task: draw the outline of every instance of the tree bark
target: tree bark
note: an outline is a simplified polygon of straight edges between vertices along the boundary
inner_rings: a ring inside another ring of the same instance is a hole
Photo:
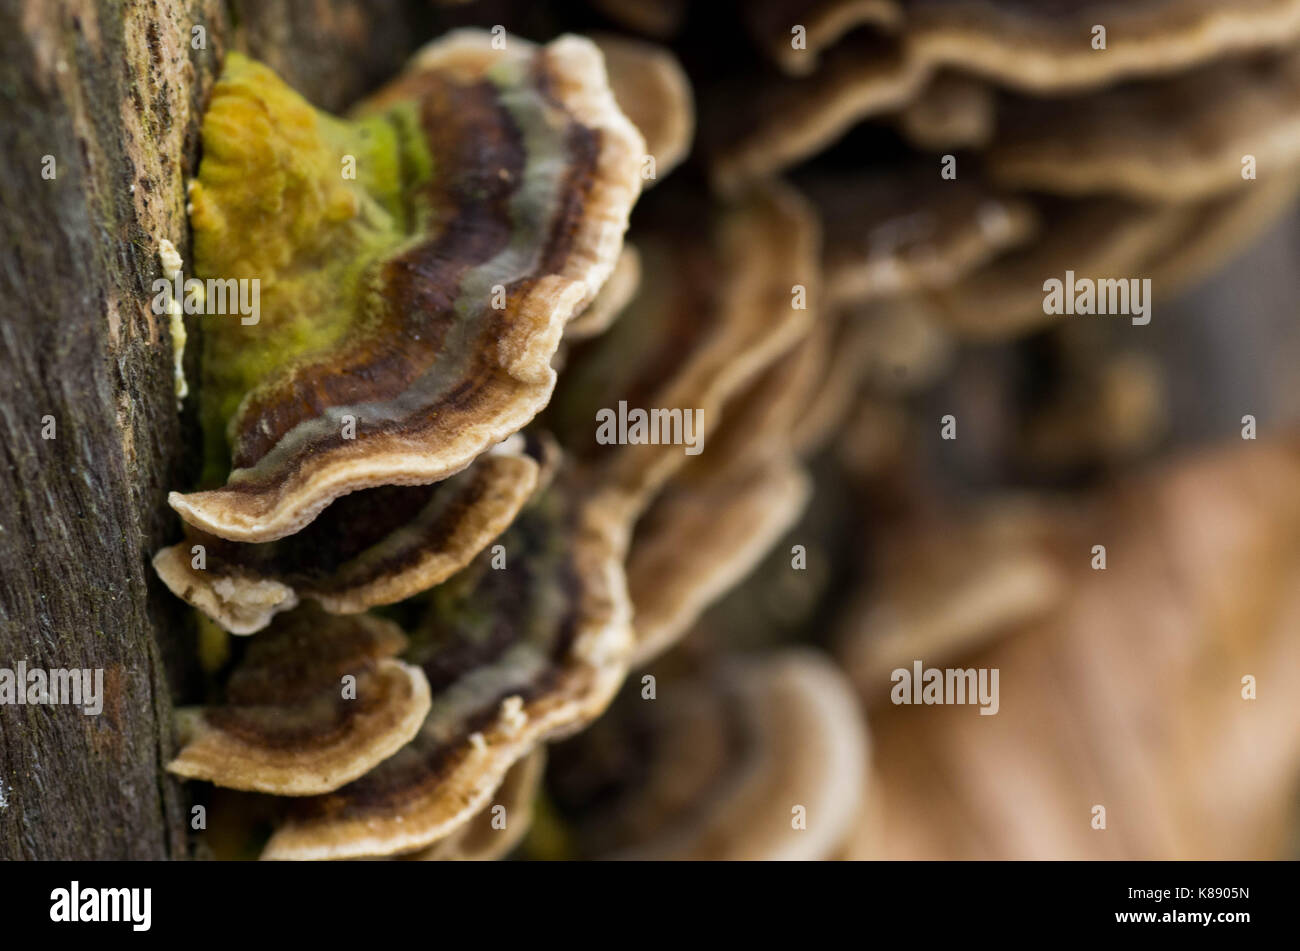
[[[167,318],[151,312],[152,282],[161,277],[159,241],[169,238],[189,261],[184,185],[197,166],[201,112],[225,48],[241,48],[267,61],[318,105],[337,110],[396,70],[418,40],[433,34],[428,4],[395,0],[317,0],[166,3],[161,0],[0,0],[0,226],[6,245],[0,285],[0,668],[103,668],[105,701],[100,716],[62,705],[0,705],[0,859],[171,859],[190,855],[187,791],[163,770],[173,751],[172,707],[202,695],[191,614],[154,578],[151,554],[180,535],[179,523],[165,503],[168,490],[185,488],[195,474],[197,437],[192,395],[179,415],[173,389],[172,348]],[[201,318],[189,318],[188,377],[195,381]]]

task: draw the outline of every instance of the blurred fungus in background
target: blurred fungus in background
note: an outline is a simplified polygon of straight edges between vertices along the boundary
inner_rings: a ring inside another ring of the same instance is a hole
[[[622,0],[514,5],[485,0],[438,8],[446,27],[497,25],[542,44],[570,31],[593,39],[542,46],[558,70],[573,57],[564,120],[639,153],[617,111],[583,112],[608,93],[637,128],[647,157],[606,157],[608,222],[631,213],[625,241],[591,223],[587,253],[550,245],[546,222],[522,226],[516,241],[538,243],[528,281],[554,310],[530,379],[494,397],[490,432],[420,487],[366,438],[365,493],[317,499],[308,525],[284,516],[285,536],[252,537],[179,502],[188,536],[156,562],[170,588],[233,634],[266,629],[213,667],[213,702],[185,711],[188,743],[172,769],[223,787],[205,848],[217,856],[479,858],[1278,858],[1300,849],[1300,278],[1300,1],[785,0],[700,4]],[[595,437],[600,411],[622,405],[694,411],[699,445],[607,445]],[[369,110],[488,69],[485,33],[461,35],[372,102]],[[996,704],[899,702],[900,671],[997,671]],[[1133,281],[1123,314],[1048,313],[1046,281]],[[268,689],[307,624],[331,647],[285,697]],[[347,671],[383,687],[364,708],[340,707],[324,688]],[[431,144],[472,164],[486,159],[454,135],[491,137],[474,115]],[[538,319],[525,288],[512,293],[501,327]],[[453,361],[448,373],[477,373],[495,357],[485,348]],[[202,578],[186,567],[191,543],[211,545]],[[538,170],[580,155],[555,145]],[[599,48],[609,77],[587,66]],[[550,293],[564,276],[586,286]]]

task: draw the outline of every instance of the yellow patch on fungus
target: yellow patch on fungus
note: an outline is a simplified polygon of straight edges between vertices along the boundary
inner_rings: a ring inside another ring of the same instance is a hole
[[[356,121],[339,120],[317,110],[265,66],[239,54],[229,54],[202,125],[204,156],[190,194],[196,274],[200,279],[259,281],[259,326],[242,325],[238,314],[210,316],[228,325],[205,328],[202,418],[206,440],[204,483],[221,483],[229,467],[225,428],[247,392],[295,359],[330,348],[356,326],[356,314],[370,315],[369,307],[355,303],[369,292],[363,276],[368,266],[409,239],[419,214],[403,193],[430,177],[433,163],[415,127],[415,104],[406,102]]]

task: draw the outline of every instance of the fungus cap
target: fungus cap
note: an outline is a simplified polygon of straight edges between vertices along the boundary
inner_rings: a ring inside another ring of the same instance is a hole
[[[571,470],[561,470],[501,538],[504,566],[486,551],[467,568],[416,602],[422,613],[411,629],[406,661],[422,669],[430,684],[433,707],[411,742],[360,779],[329,794],[296,801],[262,852],[267,859],[326,859],[398,854],[426,848],[450,835],[485,807],[511,766],[543,740],[579,729],[602,711],[622,681],[631,647],[630,612],[621,566],[626,530],[603,498],[578,481]]]
[[[619,110],[609,89],[599,51],[589,41],[568,35],[542,47],[512,38],[505,50],[494,50],[487,32],[456,31],[423,49],[405,73],[370,99],[346,123],[317,112],[258,64],[231,53],[203,123],[205,153],[192,196],[196,272],[204,278],[259,279],[265,286],[257,326],[219,317],[206,326],[201,414],[207,439],[205,489],[168,499],[190,525],[232,541],[270,541],[298,530],[341,494],[381,485],[427,484],[446,478],[525,425],[548,400],[556,376],[550,365],[566,321],[594,298],[618,259],[630,209],[640,189],[641,136]]]
[[[568,822],[570,835],[580,856],[607,859],[693,860],[816,860],[830,857],[851,830],[865,790],[868,738],[858,705],[844,676],[820,653],[804,648],[791,648],[665,679],[660,698],[648,704],[636,693],[626,692],[613,710],[586,733],[551,750],[548,790]],[[807,826],[799,826],[800,808]]]
[[[167,770],[185,778],[206,780],[227,788],[289,796],[305,796],[329,792],[365,774],[412,739],[430,710],[430,687],[422,670],[393,658],[406,646],[406,638],[393,623],[372,617],[337,618],[309,606],[277,618],[270,628],[253,641],[226,684],[223,704],[179,710],[177,716],[183,746]],[[352,677],[350,693],[345,678]]]
[[[998,137],[987,157],[991,176],[1003,186],[1072,195],[1119,194],[1139,200],[1179,202],[1208,198],[1228,191],[1259,187],[1243,176],[1243,156],[1253,155],[1263,175],[1282,175],[1300,165],[1300,50],[1281,55],[1220,62],[1171,78],[1125,86],[1067,100],[1008,99],[1000,107]]]
[[[656,191],[651,220],[639,225],[633,238],[640,252],[644,276],[640,291],[608,333],[571,351],[563,378],[544,420],[562,444],[604,485],[624,499],[633,517],[689,458],[681,443],[605,445],[598,443],[600,414],[625,404],[631,410],[696,413],[696,438],[701,446],[720,419],[724,401],[807,335],[813,318],[818,272],[818,231],[809,207],[792,188],[774,183],[710,211],[710,228],[699,228],[699,197],[689,190]],[[795,287],[805,287],[806,307],[795,306]]]
[[[276,613],[293,608],[303,598],[311,598],[332,614],[349,614],[402,600],[440,583],[458,571],[508,527],[538,485],[539,471],[550,451],[543,439],[530,438],[525,452],[522,434],[477,458],[466,470],[430,486],[388,486],[360,491],[335,501],[314,521],[290,537],[263,543],[236,543],[190,529],[182,542],[158,552],[153,567],[170,590],[234,634],[251,634],[265,627]]]

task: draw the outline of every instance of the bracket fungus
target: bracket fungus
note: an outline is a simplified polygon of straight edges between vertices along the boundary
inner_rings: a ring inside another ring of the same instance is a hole
[[[987,158],[991,177],[1005,186],[1071,195],[1108,193],[1155,201],[1190,201],[1257,185],[1243,176],[1243,156],[1250,155],[1273,176],[1300,166],[1300,51],[1290,50],[1281,55],[1220,62],[1178,76],[1111,89],[1068,100],[1018,99],[1002,103],[997,139]]]
[[[402,857],[410,860],[429,861],[491,861],[503,858],[515,848],[529,831],[546,761],[545,747],[538,747],[511,767],[501,784],[494,792],[490,804],[445,839],[426,849]]]
[[[622,681],[631,647],[630,614],[622,568],[624,528],[605,501],[564,470],[527,506],[500,541],[516,568],[494,569],[490,552],[417,601],[418,617],[407,627],[411,645],[403,657],[428,677],[433,705],[414,739],[365,775],[332,793],[293,800],[262,853],[267,859],[316,859],[390,855],[424,849],[451,834],[485,806],[510,767],[542,740],[579,729],[602,711]]]
[[[1045,3],[1040,0],[914,0],[891,12],[879,5],[847,2],[796,4],[800,13],[823,14],[838,22],[834,30],[807,31],[807,50],[792,49],[789,32],[796,18],[778,28],[771,12],[788,4],[762,3],[749,12],[785,72],[757,69],[744,80],[750,95],[738,101],[734,88],[708,98],[703,123],[719,128],[711,161],[716,184],[729,190],[797,164],[834,143],[856,124],[908,108],[941,73],[965,74],[1029,95],[1048,97],[1079,93],[1131,79],[1169,75],[1225,56],[1286,48],[1300,36],[1300,4],[1293,0],[1250,0],[1226,5],[1213,0],[1153,0],[1121,4],[1105,0]]]
[[[672,694],[673,701],[645,702],[629,690],[591,730],[553,749],[545,782],[573,857],[666,860],[812,860],[831,857],[852,829],[864,793],[868,740],[856,701],[842,674],[818,652],[795,648],[747,659],[733,658],[708,669],[666,679],[661,689]]]
[[[343,121],[318,113],[261,65],[231,53],[203,122],[204,155],[191,196],[196,273],[220,279],[258,279],[265,284],[257,326],[222,318],[205,325],[201,414],[206,438],[204,489],[168,499],[191,526],[233,541],[269,542],[298,531],[339,495],[374,486],[424,484],[447,478],[526,424],[547,402],[556,377],[550,365],[566,322],[594,297],[616,263],[630,209],[639,193],[643,139],[614,103],[597,48],[571,35],[540,47],[517,39],[498,51],[485,31],[457,31],[423,49],[405,72]]]
[[[1055,511],[1041,505],[1006,500],[960,520],[933,515],[892,526],[878,542],[872,581],[861,586],[844,613],[837,638],[842,664],[866,696],[874,700],[888,692],[890,671],[920,656],[929,664],[943,663],[1006,631],[1037,619],[1061,605],[1066,589],[1064,574],[1052,542]]]
[[[626,243],[608,280],[591,303],[567,325],[564,338],[566,343],[589,339],[604,333],[629,305],[639,289],[641,280],[641,266],[640,255],[634,244]],[[563,360],[562,351],[556,361]]]
[[[640,511],[688,459],[683,446],[648,433],[646,439],[611,447],[597,444],[593,422],[600,411],[623,405],[646,412],[693,412],[696,444],[705,442],[721,414],[723,402],[771,362],[785,354],[808,332],[813,315],[809,303],[798,307],[793,295],[803,281],[814,282],[817,273],[818,229],[807,204],[789,187],[776,184],[756,190],[735,202],[709,208],[710,227],[694,225],[700,208],[692,191],[655,192],[651,220],[636,227],[632,238],[639,250],[644,275],[640,292],[606,334],[570,352],[562,381],[544,421],[567,451],[593,472],[598,481],[623,497],[632,513]]]
[[[635,664],[643,664],[671,646],[708,605],[739,582],[793,523],[811,493],[811,482],[793,460],[775,460],[765,465],[716,469],[698,477],[680,476],[652,503],[637,525],[627,563],[629,591],[634,607],[636,642]]]
[[[375,617],[336,618],[308,606],[283,616],[252,642],[225,685],[222,704],[178,711],[182,749],[167,768],[178,776],[209,781],[227,788],[296,797],[332,791],[366,773],[413,738],[431,709],[430,685],[421,669],[393,658],[407,646],[406,638],[395,624]]]
[[[554,453],[542,439],[530,437],[525,448],[521,434],[492,449],[455,476],[430,486],[389,486],[363,490],[336,500],[315,520],[288,538],[262,543],[237,543],[191,529],[181,543],[161,550],[153,561],[156,572],[172,591],[234,634],[252,634],[267,625],[275,613],[293,608],[301,598],[311,598],[331,613],[353,613],[413,596],[449,578],[507,528],[539,484],[539,473]]]
[[[826,305],[832,307],[947,286],[987,264],[1004,251],[1027,243],[1040,227],[1040,216],[1029,200],[971,181],[948,182],[936,188],[933,174],[904,173],[893,169],[875,175],[808,173],[796,182],[821,217],[824,237],[823,261]]]
[[[864,28],[872,28],[885,33],[890,33],[903,23],[903,10],[897,0],[751,0],[744,6],[743,15],[751,32],[762,49],[785,73],[792,75],[806,75],[818,67],[820,54],[854,31]]]
[[[1091,202],[1075,202],[1053,208],[1040,240],[1021,247],[1012,248],[957,282],[935,290],[926,300],[932,305],[937,320],[962,335],[978,339],[1012,335],[1036,326],[1044,320],[1044,278],[1072,273],[1089,279],[1116,274],[1143,273],[1140,266],[1181,234],[1197,212],[1193,206],[1146,206],[1115,199],[1104,199]]]
[[[709,438],[708,451],[689,461],[659,493],[636,522],[627,560],[628,586],[633,606],[636,649],[632,663],[640,666],[666,651],[682,637],[705,609],[747,576],[787,529],[796,521],[812,493],[811,480],[802,467],[794,446],[804,413],[814,398],[828,361],[829,327],[819,320],[808,336],[724,404],[722,421]]]
[[[502,857],[796,859],[938,851],[923,815],[944,797],[935,776],[981,796],[994,780],[960,758],[966,741],[1019,770],[1013,745],[1088,744],[1078,723],[1045,716],[1042,684],[1008,702],[996,728],[883,711],[884,746],[868,737],[896,665],[989,655],[1037,675],[1082,658],[1067,685],[1090,703],[1110,698],[1099,660],[1118,643],[1105,593],[1149,621],[1149,655],[1179,611],[1200,634],[1252,613],[1224,578],[1257,572],[1276,595],[1295,544],[1264,538],[1250,492],[1289,530],[1296,518],[1294,445],[1247,453],[1260,467],[1221,465],[1229,492],[1204,529],[1173,517],[1210,482],[1175,478],[1156,495],[1034,493],[1116,473],[1163,437],[1166,402],[1154,331],[1114,343],[1129,320],[1044,325],[1051,277],[1123,286],[1126,317],[1150,316],[1127,293],[1172,293],[1209,271],[1293,203],[1300,188],[1300,0],[1047,0],[762,0],[724,8],[594,0],[578,16],[549,4],[514,22],[554,37],[562,24],[619,23],[670,45],[611,32],[539,43],[460,29],[420,50],[404,71],[341,118],[321,113],[259,63],[232,52],[210,95],[191,207],[194,274],[207,281],[195,393],[204,446],[196,490],[169,496],[185,534],[153,559],[157,575],[199,614],[204,701],[180,709],[174,775],[210,783],[224,810],[212,849],[270,859],[494,859]],[[1208,577],[1176,611],[1145,604],[1111,575],[1078,566],[1093,532],[1151,557],[1165,588]],[[1284,656],[1263,637],[1214,642],[1205,656]],[[1220,528],[1241,565],[1216,572],[1203,544]],[[937,442],[931,412],[962,413],[960,444]],[[252,311],[216,316],[244,280],[261,290]],[[749,37],[718,45],[718,18],[735,14]],[[906,822],[880,831],[909,796],[921,804]],[[1258,158],[1260,179],[1241,184],[1244,154]],[[1113,769],[1106,753],[1086,749],[1098,776]],[[970,832],[953,849],[981,854]]]

